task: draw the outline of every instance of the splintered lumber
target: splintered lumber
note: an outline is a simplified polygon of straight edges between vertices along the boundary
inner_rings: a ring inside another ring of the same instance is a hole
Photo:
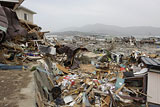
[[[48,75],[48,79],[54,88],[54,84],[50,77]]]
[[[61,48],[61,44],[53,37],[53,38],[56,43],[56,45],[60,46]]]
[[[139,94],[137,93],[144,95],[144,96],[152,98],[152,97],[146,94],[139,91],[135,91],[135,90],[131,88],[127,88],[129,89],[135,93],[135,94]]]
[[[153,98],[151,96],[147,95],[144,93],[137,91],[139,93],[147,97]]]
[[[44,105],[40,92],[37,93],[38,101],[38,106],[40,107],[44,107]]]
[[[67,69],[64,67],[58,64],[56,64],[57,68],[65,73],[69,74],[67,73],[69,73],[68,69]]]
[[[11,48],[22,52],[24,51],[22,47],[18,45],[13,43],[6,42],[1,44],[3,45],[3,46],[7,48]]]
[[[87,94],[92,90],[93,86],[93,84],[91,85],[90,86],[86,91],[86,95]]]
[[[85,93],[86,95],[92,90],[93,86],[93,83],[86,91]],[[77,102],[78,103],[80,103],[82,100],[83,93],[82,95]]]
[[[116,90],[115,94],[118,94],[122,89],[125,85],[124,83],[120,88]]]
[[[80,87],[79,88],[72,90],[67,94],[69,95],[73,95],[71,94],[77,93],[83,89]]]
[[[74,101],[78,101],[76,102],[77,104],[81,102],[82,100],[83,93],[80,93],[75,99]]]
[[[108,91],[110,96],[114,105],[114,107],[118,107],[109,89]]]
[[[105,98],[105,102],[108,106],[110,104],[110,100],[111,98],[112,97],[108,96]]]
[[[105,107],[106,105],[109,106],[111,98],[112,97],[108,96],[104,99],[101,100],[105,103],[101,106],[103,107],[104,106]]]
[[[74,100],[77,101],[77,104],[81,102],[82,101],[83,93],[80,93],[76,99]],[[92,90],[93,86],[93,83],[86,91],[85,93],[86,95]]]

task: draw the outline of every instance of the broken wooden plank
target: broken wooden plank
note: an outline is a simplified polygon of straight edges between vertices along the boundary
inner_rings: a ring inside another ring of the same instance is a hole
[[[57,68],[65,73],[69,74],[67,73],[69,73],[68,69],[67,69],[64,67],[58,64],[56,64]]]
[[[86,95],[87,94],[92,90],[93,86],[93,84],[91,85],[90,86],[86,91]]]
[[[153,98],[152,97],[144,93],[137,91],[136,92],[141,94],[147,97]]]
[[[120,88],[116,90],[115,94],[118,94],[122,89],[125,85],[124,83]]]
[[[114,107],[118,107],[113,97],[111,92],[110,91],[109,89],[108,91],[110,96],[114,105]]]
[[[52,85],[54,88],[54,84],[50,77],[49,76],[47,77],[49,81]]]
[[[111,97],[109,96],[107,96],[104,101],[105,101],[105,102],[108,106],[110,103]]]

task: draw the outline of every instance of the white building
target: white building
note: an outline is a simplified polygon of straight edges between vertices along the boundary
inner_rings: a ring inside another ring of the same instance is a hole
[[[16,11],[18,18],[25,21],[29,22],[33,24],[33,15],[37,13],[25,7],[21,6],[17,8]]]

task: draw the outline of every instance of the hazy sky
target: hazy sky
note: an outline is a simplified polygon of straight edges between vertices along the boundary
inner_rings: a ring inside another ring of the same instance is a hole
[[[160,27],[160,0],[25,0],[22,5],[38,13],[34,16],[34,22],[39,25],[44,29],[42,30],[47,30],[54,31],[69,27],[77,27],[82,26],[88,24],[94,24],[98,23],[110,25],[115,25],[124,27],[129,26],[151,26]]]

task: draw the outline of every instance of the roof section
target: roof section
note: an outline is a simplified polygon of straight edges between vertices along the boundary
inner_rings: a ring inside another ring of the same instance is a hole
[[[37,14],[37,13],[23,6],[19,6],[18,9],[22,9],[30,12],[33,14]]]
[[[141,60],[145,63],[143,64],[147,65],[148,68],[156,69],[160,69],[160,61],[156,59],[146,57],[142,57]]]
[[[0,0],[1,7],[2,6],[7,7],[13,9],[15,5],[19,3],[19,0]]]

